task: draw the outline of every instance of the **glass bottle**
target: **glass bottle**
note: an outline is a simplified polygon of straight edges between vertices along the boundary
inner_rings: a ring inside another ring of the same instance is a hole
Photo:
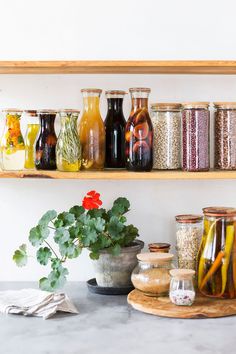
[[[204,231],[199,251],[198,262],[198,287],[201,293],[207,296],[219,298],[236,298],[236,218],[236,208],[216,207],[203,208],[204,218]]]
[[[195,295],[194,283],[193,278],[195,274],[195,270],[185,269],[173,269],[169,271],[171,276],[170,289],[169,296],[172,303],[179,306],[191,306],[193,303],[195,299]]]
[[[25,146],[20,126],[20,122],[22,114],[22,111],[17,109],[8,109],[2,111],[5,115],[5,126],[1,141],[1,166],[3,170],[21,170],[24,168],[25,156]]]
[[[123,108],[122,108],[124,96],[126,93],[123,91],[114,90],[110,91],[106,91],[106,96],[108,104],[108,110],[107,115],[105,120],[106,142],[106,149],[105,168],[125,168],[125,130],[126,122],[123,113]]]
[[[79,126],[79,136],[81,144],[82,150],[82,168],[87,169],[100,170],[104,168],[105,156],[105,129],[103,121],[101,116],[99,107],[100,97],[102,90],[98,89],[82,89],[83,100],[84,108],[81,120]]]
[[[27,128],[25,138],[25,163],[24,168],[27,169],[34,169],[35,167],[35,144],[36,140],[39,130],[40,124],[39,126],[39,121],[36,110],[29,110],[25,112],[28,121],[27,126]]]
[[[57,169],[61,171],[75,172],[79,170],[81,166],[81,147],[78,134],[78,129],[77,124],[78,118],[80,111],[74,110],[63,110],[59,112],[61,124],[61,129],[58,138],[56,148],[56,157]]]
[[[41,126],[39,135],[36,144],[36,157],[35,161],[36,169],[41,170],[56,170],[56,148],[57,138],[55,133],[54,126],[55,119],[57,114],[55,110],[42,110],[38,112],[40,122],[40,126]]]
[[[153,129],[151,120],[148,111],[148,97],[150,92],[150,88],[131,88],[130,90],[132,102],[132,107],[131,111],[126,127],[125,135],[126,145],[126,166],[128,170],[133,171],[151,171],[153,164]]]

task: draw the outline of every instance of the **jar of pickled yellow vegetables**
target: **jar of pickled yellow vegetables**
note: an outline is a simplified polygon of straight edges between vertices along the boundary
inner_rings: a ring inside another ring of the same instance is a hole
[[[36,110],[28,110],[24,112],[27,120],[27,128],[25,138],[25,163],[24,165],[25,169],[34,169],[35,167],[35,144],[37,136],[39,131],[39,126],[40,128],[37,112]]]
[[[3,111],[5,118],[5,126],[0,145],[1,149],[1,166],[3,170],[21,170],[24,168],[25,156],[25,146],[23,137],[21,131],[20,122],[22,114],[22,111],[17,109],[7,109]]]

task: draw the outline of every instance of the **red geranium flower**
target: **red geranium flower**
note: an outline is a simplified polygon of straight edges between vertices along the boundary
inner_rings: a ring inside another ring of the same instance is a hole
[[[88,210],[94,209],[98,209],[102,204],[102,201],[99,199],[100,195],[100,194],[95,191],[91,191],[87,193],[87,194],[84,198],[82,204],[83,207]]]

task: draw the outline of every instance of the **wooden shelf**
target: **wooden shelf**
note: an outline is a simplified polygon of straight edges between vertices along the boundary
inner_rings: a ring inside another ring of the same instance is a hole
[[[127,61],[121,60],[123,61],[0,61],[0,74],[105,74],[184,74],[236,74],[236,61],[220,61],[216,60],[188,61],[158,61],[154,60],[144,61]]]
[[[220,171],[198,172],[169,171],[136,172],[131,172],[124,170],[89,171],[75,172],[46,171],[35,171],[0,171],[0,178],[29,178],[38,179],[42,178],[51,179],[68,179],[91,180],[208,180],[231,179],[236,179],[236,171]]]

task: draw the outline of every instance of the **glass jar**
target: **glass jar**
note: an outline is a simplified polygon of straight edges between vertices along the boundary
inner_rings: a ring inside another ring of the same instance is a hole
[[[181,167],[181,104],[177,103],[156,103],[151,105],[152,114],[153,134],[153,169],[167,170],[178,169],[182,168]]]
[[[215,127],[214,125],[215,147],[215,158],[214,165],[216,169],[227,170],[236,170],[236,102],[218,102],[214,103],[215,111],[214,115],[215,121],[214,119]]]
[[[195,270],[185,269],[174,269],[170,271],[171,279],[169,296],[172,303],[176,305],[183,306],[191,306],[193,303],[195,299],[195,292],[193,278],[195,274]]]
[[[82,148],[82,166],[84,169],[99,170],[104,169],[105,155],[105,129],[103,121],[101,116],[99,107],[100,97],[102,90],[98,89],[83,89],[81,90],[83,97],[84,110],[79,126],[79,136]]]
[[[27,110],[29,111],[25,111],[25,114],[28,122],[27,124],[27,128],[25,138],[25,161],[24,168],[27,169],[35,169],[35,144],[36,140],[39,130],[40,124],[39,126],[39,121],[36,110]]]
[[[57,112],[54,110],[42,110],[37,112],[39,116],[40,122],[40,132],[36,144],[36,156],[35,163],[36,169],[41,170],[56,170],[56,147],[57,139],[54,128],[54,124]]]
[[[141,253],[137,255],[138,264],[132,273],[131,280],[135,288],[141,291],[146,295],[151,296],[165,296],[169,294],[170,278],[169,271],[174,268],[173,261],[173,254],[167,253]]]
[[[125,131],[126,121],[123,114],[123,100],[126,93],[125,91],[111,90],[113,91],[106,91],[106,96],[108,105],[108,109],[107,114],[105,121],[106,141],[106,149],[105,168],[125,168]]]
[[[126,127],[125,135],[126,145],[126,166],[128,170],[133,171],[151,171],[153,166],[153,129],[151,120],[148,111],[148,100],[150,89],[148,88],[131,88],[129,90],[131,94],[132,104],[132,108]]]
[[[59,112],[61,125],[61,129],[58,138],[56,148],[56,157],[57,169],[61,171],[75,172],[79,170],[81,166],[81,147],[78,134],[78,129],[77,124],[78,118],[80,111],[74,110],[63,110]]]
[[[154,243],[148,244],[148,247],[150,252],[154,252],[169,253],[170,247],[171,245],[169,243],[165,243],[157,242],[159,243]]]
[[[204,231],[199,251],[198,274],[198,287],[201,293],[207,296],[219,298],[236,298],[236,239],[235,235],[236,219],[236,208],[214,207],[203,208],[204,216]]]
[[[23,138],[21,131],[20,122],[22,114],[22,111],[17,109],[8,109],[3,111],[5,118],[5,125],[3,133],[1,140],[1,166],[3,170],[9,170],[7,171],[16,170],[21,170],[24,168],[25,156],[25,146]]]
[[[210,120],[209,103],[205,102],[195,102],[193,103],[187,103],[183,104],[182,123],[182,169],[186,171],[209,171],[209,132]]]
[[[203,232],[203,217],[199,215],[189,215],[178,215],[174,218],[176,218],[176,233],[177,247],[176,247],[178,259],[178,268],[197,270],[197,256],[199,247]]]

